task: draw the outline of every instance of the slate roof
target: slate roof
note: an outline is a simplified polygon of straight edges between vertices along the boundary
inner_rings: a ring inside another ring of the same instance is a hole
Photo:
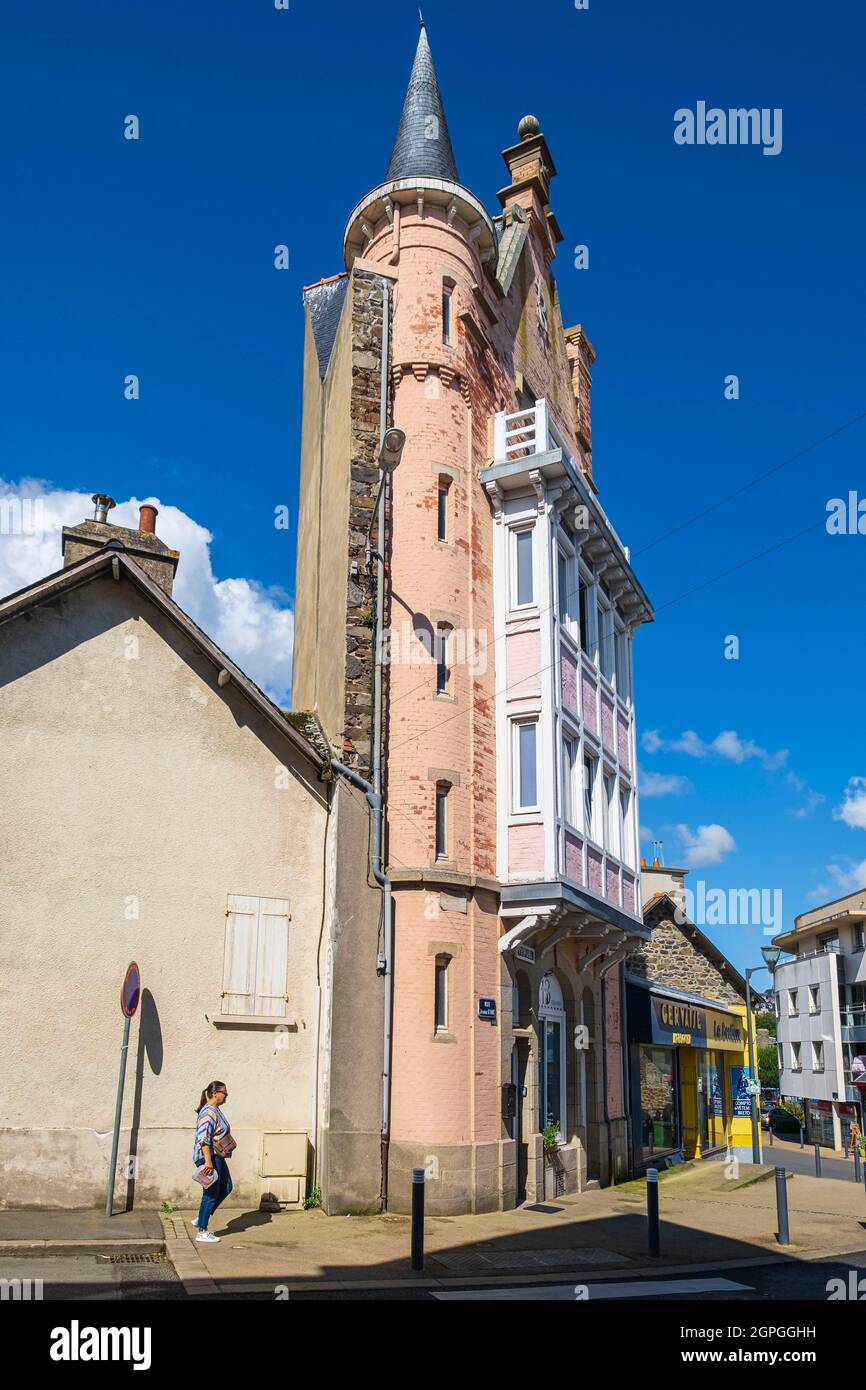
[[[326,375],[341,315],[349,277],[344,273],[331,277],[304,288],[304,299],[310,310],[313,334],[322,378]]]
[[[387,181],[414,176],[430,176],[460,182],[438,82],[423,20],[421,31],[395,140],[386,175]]]

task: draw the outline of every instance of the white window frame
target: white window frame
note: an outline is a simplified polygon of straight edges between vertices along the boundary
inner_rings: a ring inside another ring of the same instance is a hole
[[[562,820],[568,828],[579,833],[580,829],[578,812],[582,793],[581,762],[581,746],[579,734],[564,726],[561,734]],[[569,748],[574,749],[574,760],[569,757]]]
[[[451,481],[447,476],[439,475],[437,482],[437,543],[447,545],[450,541],[450,501]],[[440,535],[440,530],[445,532]]]
[[[809,1011],[810,1015],[817,1015],[821,1013],[821,991],[820,984],[808,986],[809,994]]]
[[[812,1064],[811,1069],[813,1073],[824,1073],[824,1055],[823,1051],[824,1047],[823,1040],[815,1039],[811,1039],[811,1060]]]
[[[619,818],[618,781],[615,769],[605,762],[602,774],[603,808],[605,840],[604,846],[608,856],[621,860],[619,837]]]
[[[791,1071],[802,1071],[801,1060],[801,1042],[796,1040],[790,1040],[792,1062]]]
[[[619,778],[617,790],[621,845],[620,859],[630,870],[635,871],[632,833],[632,821],[634,802],[633,788],[628,784]],[[627,799],[625,809],[623,809],[622,800],[624,794]]]
[[[788,989],[787,994],[787,1007],[788,1017],[795,1017],[799,1016],[799,988]]]
[[[438,624],[434,631],[435,651],[435,694],[440,697],[451,696],[451,671],[449,665],[449,651],[453,629],[450,624]],[[444,675],[444,683],[440,688],[440,674]]]
[[[627,706],[630,702],[631,696],[629,665],[630,661],[628,630],[614,609],[614,668],[615,686],[617,695]]]
[[[277,1020],[288,1015],[288,964],[290,911],[289,900],[245,895],[228,895],[225,919],[224,951],[220,1016]],[[273,975],[274,990],[265,990],[269,968]],[[246,989],[230,988],[245,983]]]
[[[449,982],[448,977],[451,961],[451,957],[445,953],[440,953],[435,956],[434,967],[434,1033],[447,1033],[449,1029]],[[443,1021],[439,1021],[440,1007],[440,1001]]]
[[[446,861],[449,859],[449,798],[452,786],[445,782],[437,782],[435,786],[434,819],[434,862]],[[439,809],[441,803],[442,809],[442,849],[439,848]]]
[[[511,814],[516,817],[537,815],[540,811],[542,798],[541,777],[540,742],[539,736],[540,726],[540,716],[535,714],[511,718]],[[532,725],[535,730],[535,786],[536,798],[533,804],[521,805],[522,788],[521,782],[520,741],[520,729]]]
[[[454,283],[443,279],[442,286],[442,341],[445,346],[454,346]]]
[[[579,608],[579,566],[574,548],[561,530],[557,542],[557,565],[556,569],[557,589],[557,608],[560,628],[578,648],[580,639]],[[560,556],[565,562],[566,596],[561,593]]]
[[[582,752],[581,767],[581,793],[582,797],[581,812],[585,838],[592,840],[597,846],[601,842],[595,833],[598,821],[598,779],[600,758],[584,744]],[[586,766],[589,761],[592,766],[592,778],[587,788]],[[590,806],[588,815],[586,795],[588,789],[590,793]]]
[[[596,595],[596,626],[597,634],[596,638],[597,666],[600,675],[612,689],[615,671],[615,654],[613,648],[613,608],[599,586]],[[609,674],[604,672],[604,654],[607,650],[610,654],[609,658],[610,662]],[[606,644],[608,636],[611,640]]]
[[[538,547],[535,535],[536,528],[534,522],[516,524],[509,527],[508,543],[509,553],[509,606],[511,612],[531,612],[537,609],[538,578],[537,573],[537,553]],[[530,534],[532,597],[528,602],[518,602],[518,536],[526,533]]]

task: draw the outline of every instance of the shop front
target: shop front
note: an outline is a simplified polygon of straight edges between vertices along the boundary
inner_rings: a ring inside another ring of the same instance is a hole
[[[637,1171],[665,1159],[701,1157],[749,1144],[748,1069],[744,1059],[747,1046],[744,1013],[704,998],[627,977],[627,998],[633,1165]]]
[[[806,1138],[808,1142],[832,1149],[840,1148],[847,1152],[851,1146],[851,1136],[852,1126],[856,1123],[860,1129],[859,1105],[852,1103],[808,1099],[804,1103],[806,1126]]]

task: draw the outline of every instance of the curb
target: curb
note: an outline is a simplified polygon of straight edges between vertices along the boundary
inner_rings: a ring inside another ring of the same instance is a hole
[[[555,1269],[529,1274],[521,1273],[471,1276],[415,1275],[384,1280],[371,1279],[336,1279],[320,1280],[279,1276],[216,1279],[207,1272],[191,1241],[194,1266],[205,1274],[189,1271],[188,1282],[178,1273],[189,1296],[196,1297],[261,1292],[284,1286],[289,1292],[390,1291],[406,1288],[528,1287],[549,1284],[619,1282],[626,1276],[630,1279],[647,1279],[717,1273],[722,1271],[834,1258],[866,1249],[866,1236],[858,1242],[838,1249],[799,1251],[793,1248],[776,1252],[756,1250],[755,1256],[732,1260],[691,1264],[645,1266],[611,1269],[609,1265],[595,1270],[585,1266],[577,1270]]]
[[[191,1234],[192,1229],[185,1216],[172,1216],[163,1219],[165,1238],[164,1246],[167,1256],[188,1296],[219,1297],[220,1290],[200,1258]]]

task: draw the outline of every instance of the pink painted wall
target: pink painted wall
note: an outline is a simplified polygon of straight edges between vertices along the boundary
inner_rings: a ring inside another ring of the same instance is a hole
[[[584,884],[583,867],[582,841],[566,831],[564,838],[565,842],[565,863],[564,870],[567,877],[578,884]]]
[[[577,677],[577,664],[569,652],[563,648],[561,659],[561,670],[562,700],[564,705],[575,713],[579,713]]]
[[[628,733],[628,723],[619,713],[617,716],[617,728],[618,754],[621,766],[626,770],[630,770],[629,744]]]
[[[602,867],[602,854],[589,846],[587,850],[589,889],[600,897],[604,895]]]
[[[601,701],[602,719],[602,737],[603,745],[612,752],[615,752],[614,724],[614,711],[612,702],[606,694],[602,693]]]
[[[541,687],[541,666],[539,633],[535,631],[509,633],[506,638],[507,688],[508,698],[537,694]]]
[[[522,824],[508,826],[508,865],[510,874],[533,874],[541,876],[544,871],[544,824]]]
[[[594,732],[598,733],[598,722],[596,704],[596,694],[597,686],[596,679],[593,673],[584,667],[581,674],[583,695],[583,716],[585,724]]]
[[[619,905],[620,900],[619,893],[619,872],[617,867],[608,860],[606,860],[605,867],[605,895],[610,901]]]

